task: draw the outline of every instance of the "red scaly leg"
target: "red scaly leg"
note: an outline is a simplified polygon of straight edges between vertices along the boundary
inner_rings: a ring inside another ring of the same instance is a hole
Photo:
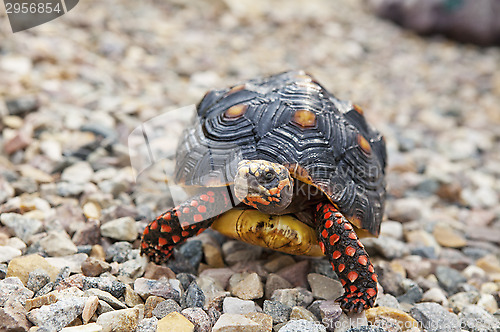
[[[208,188],[206,191],[167,211],[158,217],[147,226],[144,231],[141,243],[141,254],[148,255],[150,260],[160,263],[167,261],[172,254],[175,246],[182,243],[188,238],[199,234],[209,227],[218,215],[232,208],[231,201],[228,190],[225,186],[221,188]]]
[[[343,310],[347,312],[358,312],[373,307],[377,294],[377,276],[362,243],[359,240],[349,221],[330,203],[319,203],[317,206],[317,212],[316,217],[319,222],[319,227],[318,232],[320,247],[330,261],[334,271],[336,272],[344,288],[345,292],[338,300]]]

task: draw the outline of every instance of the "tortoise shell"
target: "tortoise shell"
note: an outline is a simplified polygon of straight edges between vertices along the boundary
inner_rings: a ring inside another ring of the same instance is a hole
[[[374,235],[378,235],[383,214],[385,197],[385,173],[386,157],[385,142],[381,134],[368,125],[359,106],[337,99],[309,75],[301,71],[281,73],[267,78],[251,80],[231,88],[209,91],[197,106],[198,116],[192,127],[186,130],[177,151],[176,162],[176,182],[191,186],[223,186],[232,184],[237,164],[241,160],[266,160],[285,165],[296,179],[320,190],[350,222]]]

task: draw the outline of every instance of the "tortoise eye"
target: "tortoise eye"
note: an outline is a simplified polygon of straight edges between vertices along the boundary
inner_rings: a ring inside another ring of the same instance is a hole
[[[264,173],[264,179],[269,182],[273,180],[276,176],[274,172],[270,171],[268,171]]]

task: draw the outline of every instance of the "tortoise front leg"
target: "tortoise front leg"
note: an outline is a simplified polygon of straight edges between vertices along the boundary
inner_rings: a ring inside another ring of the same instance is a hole
[[[340,303],[343,310],[347,312],[358,312],[373,307],[377,292],[377,276],[362,243],[360,242],[349,221],[330,203],[319,203],[317,206],[317,212],[316,217],[319,222],[318,236],[321,249],[329,259],[334,270],[339,277],[345,291],[343,295],[337,299]]]
[[[199,234],[209,227],[213,222],[217,216],[231,208],[231,202],[227,186],[220,188],[208,188],[206,191],[167,211],[158,217],[147,226],[143,233],[141,244],[141,254],[148,255],[150,260],[160,263],[167,261],[172,254],[175,246],[182,243],[188,238]]]

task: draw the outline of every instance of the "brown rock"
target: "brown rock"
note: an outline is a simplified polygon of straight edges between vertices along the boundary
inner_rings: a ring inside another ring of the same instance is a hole
[[[19,130],[16,135],[7,141],[4,145],[4,149],[7,154],[11,154],[28,146],[32,141],[31,135],[30,134],[23,130]]]
[[[90,253],[90,257],[93,257],[102,261],[105,261],[106,256],[104,248],[100,245],[97,244],[97,245],[92,246],[91,252]]]
[[[264,264],[264,268],[268,271],[272,273],[273,273],[285,267],[295,264],[295,260],[290,256],[284,255],[282,255]]]
[[[232,269],[228,268],[215,268],[211,269],[207,269],[200,273],[200,277],[210,277],[216,280],[220,284],[223,289],[226,289],[228,285],[230,277],[235,273]]]
[[[57,302],[58,298],[54,292],[51,292],[51,293],[31,299],[26,300],[25,308],[27,312],[35,308],[39,308],[44,305],[48,305]]]
[[[210,267],[219,268],[221,268],[225,266],[220,247],[207,243],[203,244],[203,248],[205,259],[207,263]]]
[[[157,305],[165,300],[164,298],[156,296],[150,296],[146,299],[144,311],[144,316],[145,318],[149,318],[153,317],[152,311],[156,308]]]
[[[276,272],[276,274],[282,277],[291,283],[295,287],[302,287],[307,288],[308,284],[307,277],[307,273],[308,275],[310,269],[308,260],[304,260],[302,261],[286,267]]]
[[[280,289],[284,289],[293,288],[292,284],[288,281],[280,276],[276,274],[271,273],[268,277],[265,286],[265,297],[266,299],[270,299],[275,290]]]
[[[107,263],[101,260],[97,259],[93,257],[89,257],[82,263],[81,268],[82,272],[85,276],[96,277],[100,275],[104,272],[107,272],[111,270],[111,266]]]
[[[263,297],[264,293],[262,283],[257,273],[251,273],[241,281],[235,285],[231,292],[234,295],[241,299],[247,300],[256,299]]]
[[[493,228],[489,227],[479,227],[476,226],[472,227],[468,227],[466,232],[467,238],[475,240],[492,242],[498,244],[500,244],[500,229]]]
[[[58,274],[59,270],[47,262],[47,260],[36,254],[13,258],[9,263],[6,277],[18,277],[23,283],[25,285],[27,284],[28,278],[30,272],[36,269],[41,269],[48,273],[52,281],[54,281]]]
[[[101,242],[101,236],[100,231],[99,224],[98,220],[90,219],[78,229],[73,236],[72,239],[75,245],[95,245]]]
[[[375,320],[381,317],[385,317],[396,320],[396,321],[400,322],[399,326],[403,326],[405,329],[403,330],[408,330],[413,327],[418,329],[418,322],[408,314],[403,311],[394,308],[386,307],[377,307],[366,310],[366,318],[370,323],[374,324]]]
[[[26,316],[27,310],[17,301],[7,301],[2,309],[0,307],[0,331],[11,332],[21,332],[28,331],[32,325],[28,320]]]
[[[82,318],[83,324],[87,324],[91,319],[96,311],[99,303],[99,298],[96,296],[90,296],[85,303],[82,314]]]
[[[59,284],[54,288],[59,291],[73,287],[75,287],[79,289],[83,289],[83,284],[84,276],[81,274],[75,274],[66,278],[59,282]]]
[[[466,246],[467,242],[464,236],[450,227],[445,224],[438,224],[434,227],[433,234],[436,240],[440,245],[444,247],[455,248],[460,248]]]
[[[161,278],[161,277],[165,277],[168,279],[175,279],[175,273],[169,268],[165,266],[157,265],[151,262],[147,265],[144,276],[144,278],[157,280]]]
[[[143,304],[144,302],[140,296],[127,284],[126,285],[124,296],[124,300],[125,304],[129,307],[133,307],[140,304]]]

